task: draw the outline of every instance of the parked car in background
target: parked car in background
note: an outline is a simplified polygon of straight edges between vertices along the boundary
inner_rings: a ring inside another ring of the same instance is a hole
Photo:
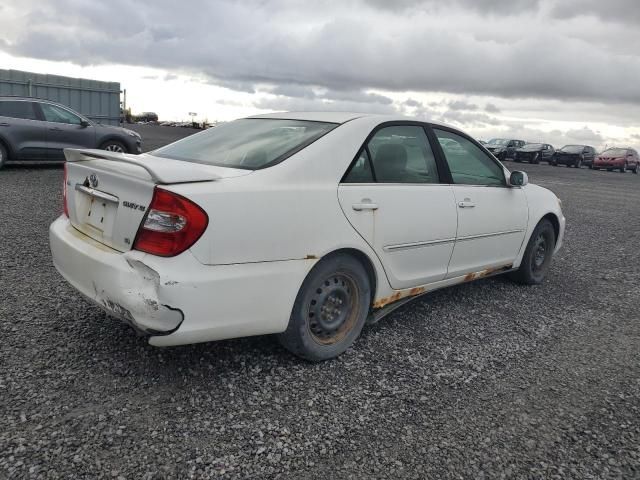
[[[594,159],[596,155],[596,151],[594,147],[585,145],[566,145],[555,152],[551,165],[557,166],[558,165],[565,165],[568,167],[572,166],[578,168],[580,168],[583,164],[592,167]]]
[[[527,143],[523,140],[509,139],[504,139],[496,138],[490,140],[485,146],[493,155],[500,160],[503,161],[507,159],[512,159],[517,149],[525,145]]]
[[[555,150],[550,144],[536,143],[529,143],[517,149],[514,154],[514,161],[519,162],[525,161],[531,163],[537,164],[543,161],[550,163],[553,159]]]
[[[27,97],[0,97],[0,167],[9,162],[32,161],[65,161],[63,148],[94,148],[108,150],[114,152],[139,154],[143,143],[139,134],[123,128],[98,124],[69,108],[55,102]]]
[[[153,112],[143,112],[140,114],[134,116],[136,123],[151,123],[158,122],[158,117],[157,113]]]
[[[596,169],[605,168],[610,171],[614,169],[618,169],[623,173],[629,170],[636,174],[639,172],[640,166],[640,158],[637,151],[631,148],[610,148],[599,154],[595,159],[593,163],[593,168]]]
[[[230,122],[191,136],[147,154],[136,156],[89,150],[67,150],[63,215],[50,226],[50,242],[54,265],[70,284],[102,308],[146,334],[153,346],[168,346],[254,335],[275,334],[290,352],[315,362],[340,355],[355,341],[367,321],[374,322],[411,298],[447,286],[508,272],[517,283],[536,284],[542,282],[562,242],[565,222],[558,197],[549,190],[528,183],[526,172],[511,172],[468,135],[452,127],[403,117],[341,113],[297,113],[268,114]]]

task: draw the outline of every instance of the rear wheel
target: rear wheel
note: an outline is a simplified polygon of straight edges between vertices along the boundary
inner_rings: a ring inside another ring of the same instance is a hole
[[[631,171],[635,174],[639,174],[640,164],[636,163],[633,170]]]
[[[109,140],[101,145],[101,149],[113,152],[120,153],[128,153],[126,147],[120,142],[113,140]]]
[[[1,143],[0,146],[0,169],[2,169],[8,159],[8,154],[6,149]]]
[[[310,361],[322,361],[336,357],[344,352],[359,336],[369,312],[372,297],[370,280],[363,265],[352,256],[345,254],[338,254],[321,260],[311,271],[303,283],[295,301],[289,323],[286,331],[278,335],[279,342],[292,353]]]
[[[519,269],[510,275],[513,280],[519,283],[531,285],[542,283],[550,266],[555,246],[555,231],[550,221],[543,219],[536,227],[529,240]]]

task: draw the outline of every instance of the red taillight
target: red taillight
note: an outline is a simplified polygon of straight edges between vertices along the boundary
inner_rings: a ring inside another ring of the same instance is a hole
[[[65,216],[69,217],[68,204],[67,195],[68,197],[67,189],[68,175],[67,168],[67,164],[65,161],[64,165],[64,169],[63,190],[63,211]]]
[[[142,223],[137,233],[133,248],[151,254],[167,257],[178,255],[192,246],[204,232],[208,224],[208,216],[200,207],[191,201],[175,193],[155,187],[153,198]]]

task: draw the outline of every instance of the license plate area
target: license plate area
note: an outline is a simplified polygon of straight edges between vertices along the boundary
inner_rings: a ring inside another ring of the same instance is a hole
[[[85,233],[90,233],[91,236],[98,240],[106,240],[111,238],[119,203],[119,199],[111,194],[90,188],[83,185],[76,185],[76,200],[78,219],[81,225],[85,227]]]

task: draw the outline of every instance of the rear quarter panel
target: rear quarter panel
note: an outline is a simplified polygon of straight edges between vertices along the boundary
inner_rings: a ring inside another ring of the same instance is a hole
[[[353,248],[367,255],[374,265],[378,278],[378,285],[387,281],[376,255],[348,222],[339,204],[337,191],[340,180],[368,134],[378,122],[375,118],[368,117],[359,121],[347,122],[280,164],[242,177],[211,182],[174,185],[168,188],[193,200],[209,214],[209,227],[202,237],[190,250],[202,264],[215,265],[309,259],[318,258],[338,249]]]

